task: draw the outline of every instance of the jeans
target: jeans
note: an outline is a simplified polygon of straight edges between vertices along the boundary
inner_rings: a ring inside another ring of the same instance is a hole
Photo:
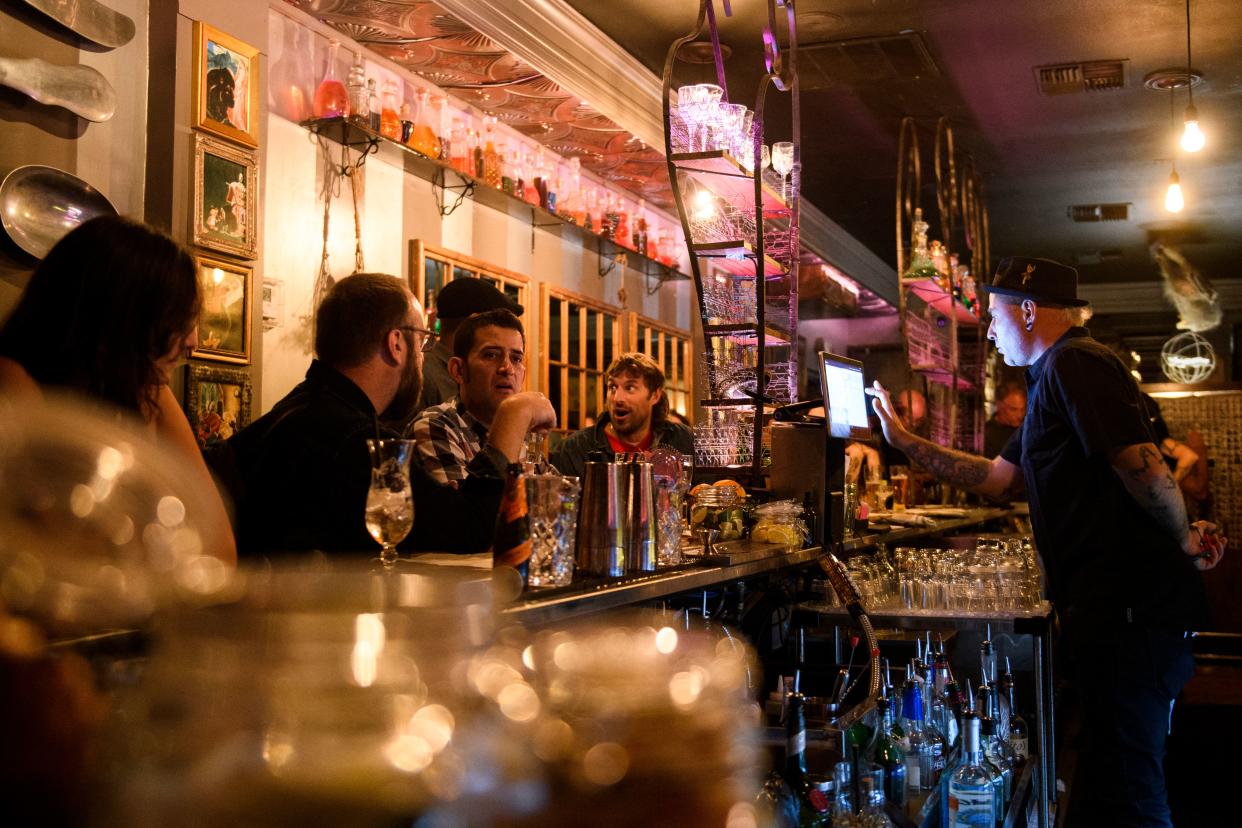
[[[1133,624],[1103,635],[1091,630],[1080,630],[1071,662],[1081,706],[1082,736],[1066,826],[1109,826],[1143,828],[1172,828],[1163,771],[1163,761],[1173,702],[1195,669],[1189,640],[1180,632],[1147,629]]]

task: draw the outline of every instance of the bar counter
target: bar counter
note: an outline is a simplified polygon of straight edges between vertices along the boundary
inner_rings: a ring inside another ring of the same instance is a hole
[[[617,579],[607,579],[576,575],[571,586],[528,591],[501,611],[503,617],[536,626],[621,607],[668,597],[683,592],[701,589],[814,561],[824,552],[818,546],[787,553],[777,544],[741,540],[716,544],[720,554],[715,557],[656,572]],[[844,542],[840,547],[844,553],[859,551],[881,544],[901,543],[970,527],[1009,516],[1014,510],[998,508],[971,509],[964,517],[937,520],[931,526],[898,528],[885,532],[870,532]]]

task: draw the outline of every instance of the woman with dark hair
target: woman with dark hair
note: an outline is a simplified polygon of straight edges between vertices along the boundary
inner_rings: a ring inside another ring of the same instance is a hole
[[[16,308],[0,330],[0,393],[40,395],[40,388],[61,389],[102,400],[139,417],[159,441],[184,454],[197,473],[210,477],[189,422],[168,385],[174,369],[197,344],[197,321],[201,303],[195,264],[188,252],[168,236],[144,224],[109,215],[85,222],[58,242],[35,269]],[[218,556],[233,563],[237,553],[222,500],[211,504],[224,530],[227,548],[217,550]]]

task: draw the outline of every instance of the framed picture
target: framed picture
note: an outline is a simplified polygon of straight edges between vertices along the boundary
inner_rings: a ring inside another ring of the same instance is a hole
[[[255,258],[257,247],[257,208],[258,168],[254,151],[243,150],[204,135],[196,134],[194,157],[194,203],[192,213],[192,235],[195,245],[246,258]]]
[[[202,307],[198,324],[198,346],[192,352],[191,357],[224,362],[248,364],[250,360],[250,317],[252,268],[236,262],[199,255],[196,260]]]
[[[193,126],[252,147],[258,147],[259,97],[259,50],[202,22],[195,22],[193,32],[195,77]]]
[[[251,384],[246,370],[188,365],[186,381],[186,413],[201,449],[212,448],[249,424],[251,413]]]

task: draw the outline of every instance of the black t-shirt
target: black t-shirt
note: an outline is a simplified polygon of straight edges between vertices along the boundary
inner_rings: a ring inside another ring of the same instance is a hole
[[[1121,362],[1109,350],[1090,338],[1085,328],[1072,328],[1027,370],[1028,410],[1024,423],[1000,455],[1023,469],[1036,541],[1048,571],[1052,596],[1062,612],[1075,623],[1114,627],[1129,619],[1147,626],[1176,629],[1198,629],[1205,621],[1205,603],[1200,575],[1175,539],[1130,496],[1108,460],[1113,450],[1153,440],[1140,390]]]
[[[1005,425],[990,418],[985,424],[984,431],[984,447],[983,456],[990,459],[999,455],[1008,443],[1013,434],[1017,431],[1017,427]]]

